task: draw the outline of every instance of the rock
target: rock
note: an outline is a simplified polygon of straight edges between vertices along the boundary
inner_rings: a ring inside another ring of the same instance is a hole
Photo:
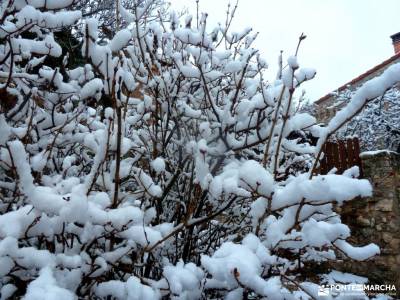
[[[400,264],[400,254],[399,255],[398,254],[396,258],[396,262],[399,266]]]
[[[399,252],[400,246],[400,239],[391,237],[391,239],[389,241],[389,247],[395,251]],[[400,258],[400,253],[399,256]]]
[[[387,233],[383,233],[382,235],[382,239],[385,241],[383,242],[390,243],[391,239],[392,241],[392,237],[391,235]]]
[[[371,222],[370,220],[365,218],[361,216],[358,216],[357,219],[357,223],[362,226],[364,227],[368,227],[371,226]]]
[[[375,205],[375,209],[379,211],[388,212],[392,211],[393,209],[393,200],[391,199],[384,199],[380,201]]]

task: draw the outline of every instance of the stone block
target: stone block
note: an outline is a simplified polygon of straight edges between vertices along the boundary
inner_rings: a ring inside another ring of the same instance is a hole
[[[385,232],[382,234],[382,238],[384,242],[389,243],[392,239],[392,235],[389,234]]]
[[[389,241],[389,247],[394,250],[398,253],[400,252],[399,249],[400,251],[400,239],[396,238],[391,237],[393,238]],[[400,254],[399,255],[400,257]]]
[[[388,212],[392,211],[393,209],[393,200],[391,199],[382,199],[384,200],[380,200],[375,206],[375,209],[379,211]]]
[[[370,227],[371,225],[371,221],[369,219],[365,218],[362,216],[358,216],[356,222],[357,220],[357,224],[359,224],[361,226],[366,227]]]
[[[400,255],[399,253],[396,257],[396,262],[400,269]]]

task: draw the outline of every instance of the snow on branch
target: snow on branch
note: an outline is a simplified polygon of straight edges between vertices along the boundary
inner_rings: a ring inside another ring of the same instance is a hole
[[[394,66],[356,93],[351,104],[334,118],[326,130],[318,126],[314,117],[306,113],[298,113],[296,107],[302,96],[299,88],[303,82],[314,79],[315,70],[302,66],[297,51],[306,35],[300,35],[295,55],[287,57],[287,66],[282,68],[283,52],[280,57],[280,71],[274,83],[263,79],[268,66],[253,45],[257,35],[249,28],[233,33],[230,28],[237,6],[228,8],[226,23],[209,30],[205,13],[186,14],[172,11],[164,0],[104,1],[2,1],[0,8],[0,278],[1,298],[48,299],[109,299],[239,299],[287,295],[292,298],[317,299],[317,284],[325,275],[316,276],[305,271],[315,263],[335,260],[338,252],[353,260],[364,260],[380,253],[375,244],[355,248],[349,244],[350,231],[335,210],[335,206],[359,196],[371,196],[372,188],[368,181],[355,178],[356,170],[352,169],[341,175],[308,176],[319,157],[316,153],[326,137],[361,109],[365,102],[380,95],[400,78],[400,66]],[[316,135],[322,137],[317,147],[311,145]]]

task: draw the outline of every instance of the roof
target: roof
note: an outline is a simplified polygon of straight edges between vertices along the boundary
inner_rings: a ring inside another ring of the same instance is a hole
[[[400,52],[386,60],[369,70],[350,81],[341,86],[337,89],[334,91],[340,92],[348,88],[349,85],[353,85],[357,83],[372,74],[378,71],[383,68],[388,66],[392,63],[398,59],[400,59]],[[329,93],[324,96],[315,102],[316,104],[320,104],[329,99],[332,95],[332,93]]]
[[[400,40],[400,32],[399,32],[395,34],[394,34],[391,36],[390,37],[394,43]]]

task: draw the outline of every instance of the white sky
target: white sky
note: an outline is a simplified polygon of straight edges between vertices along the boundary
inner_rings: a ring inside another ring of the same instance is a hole
[[[260,33],[255,44],[269,64],[271,72],[275,74],[277,58],[280,50],[284,50],[284,54],[289,55],[293,54],[300,34],[304,32],[307,36],[302,45],[299,55],[300,66],[316,68],[317,72],[316,78],[303,86],[310,100],[314,101],[390,57],[394,52],[390,35],[400,31],[400,0],[239,0],[239,5],[232,29],[237,30],[247,27],[251,27]],[[225,22],[227,3],[235,4],[235,0],[200,0],[200,11],[209,13],[209,23]],[[169,0],[178,11],[183,7],[189,8],[191,13],[195,16],[195,0]]]

